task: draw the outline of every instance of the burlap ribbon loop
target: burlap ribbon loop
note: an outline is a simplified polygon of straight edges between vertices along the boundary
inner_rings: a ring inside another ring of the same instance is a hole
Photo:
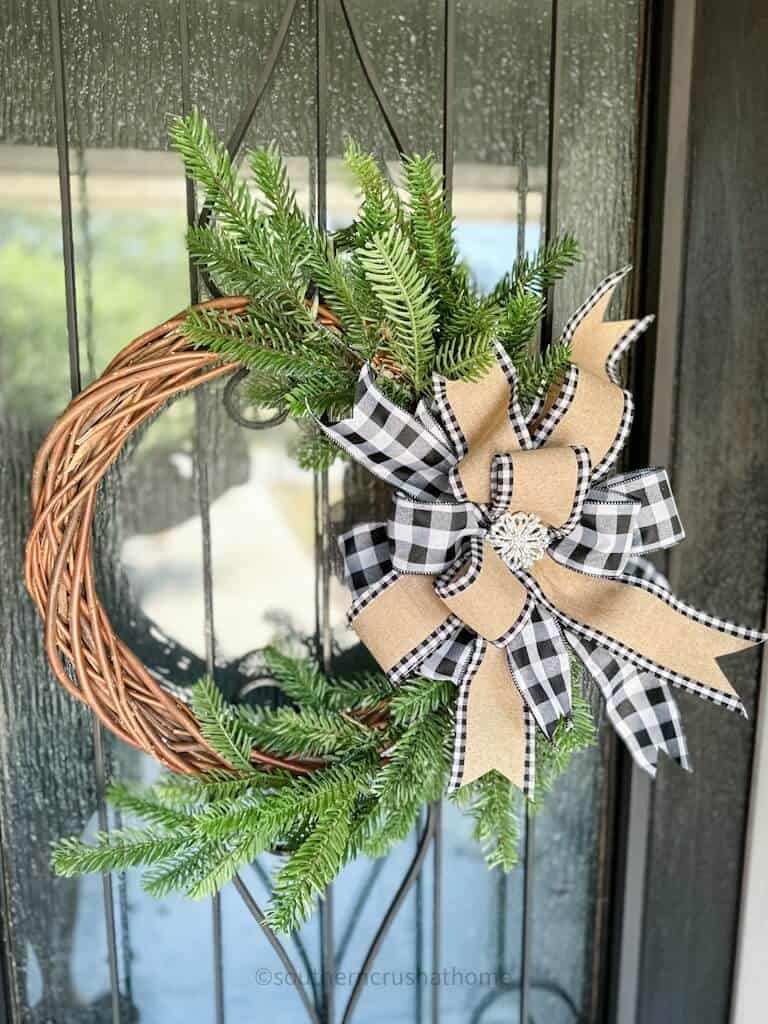
[[[632,418],[632,397],[620,384],[620,357],[652,320],[604,322],[609,300],[626,270],[607,277],[567,323],[562,337],[571,343],[573,364],[563,380],[524,417],[518,400],[515,368],[502,349],[484,379],[474,382],[434,379],[435,407],[420,404],[413,415],[395,407],[376,387],[369,367],[363,371],[352,418],[322,428],[360,462],[396,489],[390,522],[359,526],[341,538],[347,580],[355,598],[349,618],[360,638],[395,682],[417,673],[457,683],[456,735],[451,790],[495,768],[533,795],[536,726],[545,739],[571,710],[571,651],[581,660],[605,699],[608,716],[638,764],[653,775],[661,750],[687,768],[688,752],[670,685],[688,690],[735,711],[744,709],[716,659],[766,639],[762,633],[700,613],[671,595],[662,577],[638,555],[677,544],[684,536],[666,472],[652,468],[604,480],[625,442]]]

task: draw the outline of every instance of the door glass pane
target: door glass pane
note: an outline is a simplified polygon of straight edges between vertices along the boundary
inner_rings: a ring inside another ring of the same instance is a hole
[[[47,845],[55,835],[94,831],[96,806],[91,720],[53,681],[45,666],[39,627],[20,581],[33,451],[68,397],[70,376],[52,93],[54,72],[49,5],[40,0],[12,0],[0,13],[0,223],[0,281],[5,299],[0,314],[0,626],[10,641],[0,647],[3,858],[9,904],[10,975],[17,1008],[65,1019],[112,1020],[101,880],[65,881],[50,876]],[[258,649],[289,630],[311,634],[316,624],[314,482],[287,457],[296,435],[290,424],[259,433],[234,424],[223,409],[221,384],[172,404],[137,440],[101,490],[97,531],[99,586],[118,631],[157,674],[189,686],[213,658],[218,683],[235,698],[258,670]],[[179,161],[166,147],[167,116],[197,102],[223,137],[232,131],[267,65],[286,7],[284,0],[140,0],[66,0],[62,5],[77,297],[78,361],[86,384],[133,335],[185,307],[191,295],[183,241],[187,202]],[[534,825],[528,904],[524,900],[525,864],[506,877],[487,873],[463,815],[444,807],[439,843],[442,889],[437,892],[431,854],[375,960],[379,978],[362,995],[355,1019],[421,1022],[439,997],[441,1020],[518,1020],[524,918],[530,931],[531,1014],[555,1023],[592,1018],[600,966],[600,913],[607,890],[605,748],[580,756]],[[382,105],[406,149],[442,157],[444,2],[348,2],[348,19],[337,0],[326,5],[327,95],[319,112],[316,0],[299,0],[245,143],[280,142],[304,207],[315,208],[318,153],[327,150],[328,220],[332,228],[349,221],[355,210],[354,191],[341,163],[345,136],[352,136],[396,170],[397,150]],[[521,251],[534,249],[543,237],[547,190],[550,9],[532,0],[456,0],[454,201],[460,249],[482,289],[489,287]],[[589,257],[559,293],[554,317],[559,325],[601,276],[626,261],[631,246],[640,4],[590,0],[562,7],[562,78],[558,222],[578,236]],[[124,1021],[211,1019],[218,976],[229,1024],[251,1021],[255,1011],[297,1015],[297,992],[280,977],[272,949],[234,889],[222,896],[223,946],[217,956],[210,903],[148,899],[133,873],[114,881],[118,957]],[[369,944],[417,848],[413,834],[387,861],[351,864],[334,888],[333,912],[339,1005],[349,996]],[[385,514],[390,496],[357,469],[334,469],[324,510],[332,625],[340,647],[355,643],[343,626],[347,597],[332,556],[336,535],[353,522]],[[106,767],[129,779],[150,780],[158,769],[143,755],[109,739]],[[288,946],[304,976],[322,966],[319,921],[314,918]],[[268,897],[269,857],[243,874],[260,904]],[[379,100],[361,67],[359,50],[371,66]],[[328,137],[317,140],[318,112]]]

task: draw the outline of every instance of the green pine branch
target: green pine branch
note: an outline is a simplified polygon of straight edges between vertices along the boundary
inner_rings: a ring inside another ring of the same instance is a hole
[[[533,254],[527,253],[515,261],[510,271],[503,276],[492,291],[490,297],[493,302],[503,305],[519,290],[530,290],[543,293],[564,277],[568,270],[580,262],[583,256],[580,246],[572,235],[565,233],[542,246]]]
[[[413,829],[425,804],[440,798],[449,776],[456,688],[448,682],[413,679],[395,687],[378,671],[336,680],[325,675],[310,660],[271,649],[266,653],[269,669],[296,706],[253,710],[228,705],[208,679],[194,689],[194,707],[205,736],[218,752],[241,771],[236,775],[217,773],[198,778],[169,775],[142,793],[119,783],[110,788],[110,800],[125,813],[147,824],[97,835],[94,843],[69,838],[54,845],[52,860],[57,873],[69,875],[144,867],[143,886],[158,898],[178,890],[194,898],[211,895],[262,852],[281,848],[287,858],[276,875],[267,917],[275,928],[291,931],[304,920],[335,875],[355,856],[382,856]],[[461,790],[453,799],[472,817],[474,834],[490,866],[510,870],[516,862],[522,797],[504,777],[492,772]],[[558,724],[552,742],[537,741],[537,789],[534,810],[577,752],[595,741],[595,729],[578,666],[574,661],[572,725]],[[283,771],[253,769],[249,757],[252,744],[273,752],[325,757],[330,763],[308,775],[295,776]],[[375,728],[352,720],[349,708],[374,708],[386,699],[389,719]]]
[[[252,745],[250,738],[239,718],[225,701],[221,692],[211,678],[205,677],[192,688],[191,699],[192,708],[198,720],[203,737],[215,752],[234,769],[247,772],[253,771],[250,756]]]
[[[510,781],[496,771],[491,771],[465,788],[470,791],[463,799],[468,801],[467,812],[474,822],[473,836],[479,845],[489,868],[499,867],[507,873],[518,863],[519,825],[523,802],[521,793]]]
[[[382,332],[386,347],[412,382],[417,393],[422,392],[429,382],[434,356],[434,333],[437,320],[435,301],[431,296],[426,279],[419,271],[417,260],[404,235],[394,227],[388,231],[374,235],[360,254],[360,259],[372,289],[381,303],[385,318]]]
[[[416,156],[402,158],[404,183],[408,194],[408,208],[409,212],[408,231],[420,269],[428,281],[446,317],[450,315],[457,295],[465,281],[463,274],[459,267],[459,258],[454,236],[454,220],[445,196],[442,176],[436,172],[433,156]]]

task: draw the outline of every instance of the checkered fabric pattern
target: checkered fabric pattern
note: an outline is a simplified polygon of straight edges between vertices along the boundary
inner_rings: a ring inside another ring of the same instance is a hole
[[[524,716],[526,743],[524,762],[523,793],[530,800],[535,799],[535,773],[536,751],[536,725],[534,717],[529,707],[525,705],[523,710]]]
[[[554,542],[549,549],[551,556],[560,563],[580,571],[607,576],[616,576],[622,573],[632,549],[635,522],[639,509],[639,503],[629,499],[600,501],[592,499],[591,493],[583,504],[580,520],[569,534]]]
[[[628,560],[625,566],[624,575],[634,577],[648,581],[666,590],[670,589],[669,581],[663,573],[649,560],[640,556],[632,556]]]
[[[606,361],[606,371],[609,378],[619,387],[624,387],[621,375],[621,363],[625,353],[641,335],[645,333],[655,320],[655,316],[649,315],[638,320],[621,336],[612,349]]]
[[[435,373],[432,378],[435,406],[445,431],[450,440],[455,458],[458,462],[468,452],[468,443],[448,399],[445,379],[439,375]]]
[[[591,487],[583,506],[581,519],[569,533],[550,547],[550,554],[560,563],[582,571],[615,577],[626,572],[630,556],[671,546],[683,539],[684,533],[666,472],[659,469],[649,469],[613,477],[599,487]]]
[[[622,280],[631,270],[631,266],[628,265],[614,272],[601,281],[567,321],[564,327],[561,337],[561,342],[568,342],[572,341],[578,327],[590,311],[605,294]]]
[[[551,738],[553,728],[558,719],[569,716],[571,709],[570,686],[570,661],[560,626],[554,616],[533,601],[527,621],[523,621],[505,647],[509,667],[524,699],[544,733]]]
[[[435,591],[441,598],[448,598],[464,591],[476,580],[482,567],[484,556],[484,548],[482,539],[478,537],[471,537],[467,548],[456,561],[441,574],[435,582]]]
[[[461,787],[464,771],[466,751],[467,727],[467,717],[470,688],[472,681],[482,662],[486,651],[486,641],[480,637],[476,637],[471,648],[471,654],[460,683],[456,704],[455,717],[454,747],[451,774],[448,789],[449,794],[455,792]]]
[[[460,619],[453,615],[448,615],[446,619],[412,650],[401,657],[399,661],[388,670],[387,674],[392,683],[399,683],[419,670],[428,657],[445,643],[445,641],[454,636],[462,624]]]
[[[508,510],[513,497],[514,485],[514,472],[513,459],[511,453],[497,453],[491,458],[490,475],[490,502],[488,508],[489,517],[493,522]]]
[[[434,405],[421,401],[412,415],[398,408],[376,387],[370,366],[361,370],[352,417],[334,425],[318,424],[329,437],[396,491],[395,510],[389,522],[360,525],[339,539],[352,599],[350,622],[404,573],[435,574],[435,591],[443,599],[463,591],[477,579],[483,565],[484,535],[494,516],[514,504],[513,461],[502,452],[491,463],[492,501],[488,506],[468,502],[457,467],[469,447],[449,403],[444,379],[434,377]],[[493,642],[504,649],[513,680],[523,696],[526,734],[525,791],[533,796],[536,725],[549,737],[557,720],[570,716],[570,662],[563,632],[598,684],[612,722],[638,763],[653,774],[661,749],[687,768],[688,758],[679,715],[669,687],[678,686],[732,710],[745,711],[737,697],[713,689],[654,662],[610,636],[559,611],[527,572],[510,569],[529,591],[523,611],[505,636]],[[667,475],[660,469],[615,476],[597,488],[596,482],[606,476],[623,446],[632,421],[632,396],[624,390],[624,411],[617,437],[600,464],[590,469],[587,449],[574,446],[579,462],[579,485],[570,520],[554,536],[548,554],[575,571],[610,575],[627,585],[641,587],[695,621],[756,643],[767,638],[760,632],[706,615],[673,597],[662,574],[638,554],[672,546],[684,536]],[[459,686],[451,791],[461,785],[466,749],[466,720],[470,685],[488,645],[446,608],[446,619],[388,672],[395,683],[419,671],[430,678],[451,679]],[[531,436],[529,427],[545,404],[543,395],[527,421],[518,405],[516,371],[505,351],[497,349],[497,359],[511,386],[509,416],[522,451],[544,445],[570,407],[579,385],[579,368],[571,366],[553,403]],[[626,274],[626,269],[605,279],[567,323],[562,339],[570,340],[591,308]],[[632,325],[613,348],[605,367],[612,381],[620,387],[619,362],[623,353],[652,320],[647,318]]]
[[[656,774],[659,751],[663,751],[685,769],[690,770],[689,758],[679,710],[667,684],[650,673],[639,670],[628,662],[612,654],[597,644],[570,632],[566,635],[575,652],[604,695],[609,719],[637,764],[652,776]]]
[[[556,532],[556,536],[563,536],[569,533],[578,523],[581,517],[584,503],[589,493],[591,476],[591,461],[588,449],[584,446],[574,444],[571,448],[574,452],[577,464],[577,481],[571,513],[567,521]]]
[[[510,393],[510,401],[508,409],[508,414],[520,448],[529,449],[534,446],[528,428],[527,420],[519,401],[518,376],[517,371],[511,358],[502,345],[497,342],[494,347],[496,358],[498,363],[508,380]]]
[[[535,447],[545,443],[569,408],[578,387],[578,370],[572,365],[552,406],[534,432],[533,439]],[[634,412],[634,404],[631,394],[625,390],[623,411],[617,435],[602,460],[592,470],[592,483],[599,481],[610,471],[623,448],[630,431]],[[561,341],[566,343],[572,341],[581,323],[601,298],[621,281],[631,269],[627,266],[605,278],[568,320],[561,335]],[[621,360],[626,351],[648,328],[654,319],[651,315],[634,322],[615,344],[606,361],[606,372],[610,380],[619,387],[623,387],[620,370]],[[528,424],[535,422],[547,396],[541,395],[528,415]]]
[[[571,365],[564,378],[559,391],[551,407],[536,428],[533,434],[533,446],[537,448],[546,443],[557,425],[566,413],[574,398],[578,387],[579,369],[576,365]]]
[[[448,789],[449,794],[456,792],[462,784],[465,764],[467,733],[467,715],[471,683],[483,660],[488,642],[477,636],[469,648],[469,657],[460,682],[455,711],[454,747],[451,773]],[[523,793],[529,799],[534,799],[535,790],[536,724],[528,706],[524,704],[523,710],[525,735],[525,743],[523,781]]]
[[[361,593],[351,604],[347,611],[347,618],[348,624],[352,625],[355,618],[378,596],[399,579],[399,575],[396,571],[390,570],[375,583]]]
[[[532,576],[515,572],[525,582],[540,604],[556,616],[568,634],[574,633],[586,640],[594,642],[607,651],[627,661],[663,681],[696,694],[729,710],[738,711],[746,717],[746,712],[738,697],[709,687],[652,661],[614,638],[567,615],[553,606]],[[673,607],[692,618],[729,634],[758,643],[767,639],[766,635],[743,626],[709,616],[681,602],[661,586],[640,577],[624,574],[620,578],[625,584],[639,586],[650,591]]]
[[[459,684],[462,679],[475,645],[476,635],[471,629],[462,625],[426,658],[419,667],[419,674],[426,678],[447,680]]]
[[[392,544],[392,563],[397,570],[403,573],[438,574],[453,564],[464,548],[468,538],[483,535],[485,518],[481,509],[474,503],[418,502],[399,492],[395,495],[394,514],[388,525],[389,537]]]
[[[609,492],[619,492],[639,503],[632,548],[634,553],[643,553],[670,547],[682,541],[685,535],[666,470],[656,468],[614,476],[603,485]]]
[[[387,523],[367,523],[356,527],[338,538],[338,543],[344,562],[345,580],[354,600],[361,596],[365,591],[392,570]]]
[[[374,475],[395,488],[401,489],[418,498],[438,498],[451,495],[448,473],[456,460],[439,436],[427,431],[423,422],[396,406],[375,385],[371,368],[366,364],[360,372],[352,417],[331,425],[317,421],[322,431]]]

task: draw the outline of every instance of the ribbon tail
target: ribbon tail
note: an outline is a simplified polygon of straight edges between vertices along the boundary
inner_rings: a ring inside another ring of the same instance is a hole
[[[651,776],[655,777],[658,764],[658,755],[661,750],[689,772],[691,767],[680,713],[668,685],[650,672],[641,670],[592,641],[568,631],[568,641],[603,695],[609,720],[629,751],[634,761]]]
[[[561,628],[555,616],[529,596],[523,620],[504,646],[509,668],[524,700],[540,727],[550,741],[556,721],[571,715],[571,676],[570,659]]]
[[[546,557],[536,562],[527,581],[528,587],[566,629],[609,650],[614,655],[674,686],[689,690],[733,710],[745,711],[737,694],[719,664],[719,658],[765,641],[765,634],[706,614],[684,603],[657,584],[642,577],[625,575],[612,579],[573,572]]]
[[[449,794],[493,770],[498,771],[524,792],[526,798],[533,799],[535,786],[535,726],[533,717],[511,678],[503,650],[478,636],[459,687],[456,708],[456,724],[453,759],[449,789]]]

